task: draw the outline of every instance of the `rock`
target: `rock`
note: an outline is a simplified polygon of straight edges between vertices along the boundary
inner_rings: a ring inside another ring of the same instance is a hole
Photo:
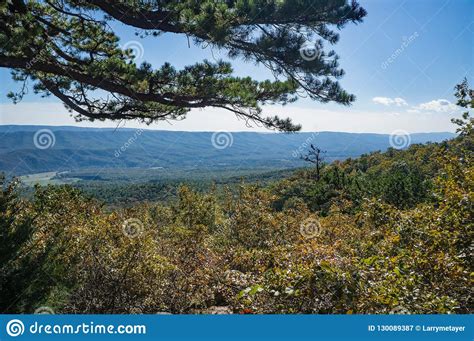
[[[228,270],[224,272],[224,277],[227,284],[230,285],[240,288],[244,288],[248,286],[252,281],[252,280],[251,276],[236,270]]]
[[[202,312],[205,314],[215,315],[228,314],[233,314],[233,313],[232,309],[228,306],[212,306]]]

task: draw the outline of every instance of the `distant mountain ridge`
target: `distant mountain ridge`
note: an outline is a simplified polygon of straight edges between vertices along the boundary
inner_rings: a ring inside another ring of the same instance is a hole
[[[454,133],[418,133],[392,140],[388,134],[327,132],[308,132],[291,134],[246,132],[188,132],[157,130],[141,130],[130,128],[88,128],[64,126],[25,126],[3,125],[0,129],[1,142],[0,149],[0,170],[10,175],[19,175],[51,171],[62,171],[89,168],[148,168],[181,169],[214,169],[222,167],[247,169],[256,167],[274,169],[283,169],[304,166],[304,162],[299,159],[299,155],[305,151],[311,142],[326,151],[327,160],[343,159],[378,150],[384,151],[394,143],[407,144],[408,140],[412,143],[438,142],[455,137]]]

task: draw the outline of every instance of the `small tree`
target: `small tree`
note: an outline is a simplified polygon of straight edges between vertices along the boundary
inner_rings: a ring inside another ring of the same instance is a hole
[[[454,94],[457,99],[457,105],[463,108],[470,109],[474,108],[474,90],[469,88],[468,80],[465,77],[462,82],[455,87],[456,92]],[[469,110],[463,113],[462,119],[452,119],[452,122],[460,127],[455,131],[462,136],[466,136],[472,133],[474,122],[473,124],[474,118],[470,117]]]
[[[319,182],[320,178],[320,174],[321,170],[324,165],[324,158],[323,154],[327,153],[325,152],[327,151],[323,151],[318,147],[311,144],[309,149],[306,155],[301,155],[301,159],[302,159],[315,165],[316,169],[316,178]]]

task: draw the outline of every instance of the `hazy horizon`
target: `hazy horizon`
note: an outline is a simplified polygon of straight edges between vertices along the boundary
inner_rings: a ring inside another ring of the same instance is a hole
[[[329,130],[300,131],[296,132],[283,132],[267,129],[262,131],[258,130],[235,130],[231,131],[227,130],[176,130],[156,128],[150,128],[150,126],[144,125],[139,125],[138,127],[118,126],[120,127],[112,126],[83,126],[77,125],[47,124],[6,124],[0,123],[0,127],[4,127],[8,126],[19,127],[23,126],[40,127],[72,128],[95,129],[112,129],[114,130],[119,129],[138,130],[157,131],[182,133],[210,133],[224,131],[234,133],[246,133],[269,134],[298,134],[302,133],[306,134],[313,133],[336,133],[359,134],[391,135],[390,133],[376,132],[363,132],[351,131]],[[456,135],[455,131],[443,130],[438,131],[420,131],[408,132],[411,134],[443,134],[443,133]]]

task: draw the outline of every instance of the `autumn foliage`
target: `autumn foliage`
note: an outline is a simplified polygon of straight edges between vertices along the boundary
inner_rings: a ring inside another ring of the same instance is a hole
[[[177,200],[168,205],[142,204],[131,208],[111,210],[69,186],[36,187],[33,200],[18,197],[17,182],[3,183],[0,199],[0,306],[3,313],[30,313],[40,306],[48,306],[58,313],[209,313],[221,306],[225,312],[244,313],[316,313],[320,314],[391,313],[472,313],[471,291],[472,285],[473,195],[474,181],[472,120],[466,112],[463,120],[456,120],[459,136],[453,140],[437,144],[415,145],[403,151],[391,150],[325,166],[318,180],[312,170],[303,171],[270,186],[242,185],[235,191],[229,190],[222,196],[214,192],[200,193],[187,187],[180,187]]]

